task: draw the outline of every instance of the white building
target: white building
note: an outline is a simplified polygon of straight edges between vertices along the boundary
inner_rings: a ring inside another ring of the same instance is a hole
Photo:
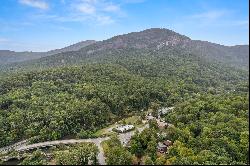
[[[156,118],[151,115],[150,115],[146,117],[147,120],[151,120]]]
[[[173,109],[175,107],[165,107],[167,108],[162,108],[158,110],[158,113],[162,115],[166,114],[167,113]]]
[[[131,130],[135,127],[132,125],[123,125],[125,126],[120,126],[115,129],[119,132],[125,132],[129,130]]]

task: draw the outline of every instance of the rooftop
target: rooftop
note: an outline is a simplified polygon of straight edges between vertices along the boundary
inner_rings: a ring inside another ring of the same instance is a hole
[[[117,130],[124,131],[129,130],[135,127],[132,125],[123,125],[125,126],[120,126],[116,128]]]
[[[165,107],[167,108],[162,108],[158,110],[159,114],[161,112],[163,114],[165,114],[173,109],[175,107]]]
[[[167,146],[168,146],[172,145],[172,141],[168,140],[167,140],[162,143]]]
[[[160,148],[166,148],[167,146],[160,142],[158,144],[159,149]]]

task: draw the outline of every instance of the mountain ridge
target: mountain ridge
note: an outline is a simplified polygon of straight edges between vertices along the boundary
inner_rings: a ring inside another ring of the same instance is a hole
[[[119,50],[136,49],[141,50],[146,49],[157,51],[161,49],[180,49],[184,52],[191,54],[196,54],[196,55],[204,58],[208,61],[215,62],[220,62],[230,66],[242,69],[247,70],[249,65],[249,45],[226,46],[206,41],[197,40],[193,40],[186,36],[165,28],[152,28],[141,31],[129,33],[115,36],[106,40],[101,41],[97,41],[89,40],[89,43],[77,49],[56,50],[52,53],[40,58],[22,63],[16,63],[10,66],[20,66],[35,63],[39,63],[45,66],[50,64],[55,65],[63,65],[69,63],[73,64],[82,61],[84,62],[87,59],[106,58],[104,57],[114,50]]]

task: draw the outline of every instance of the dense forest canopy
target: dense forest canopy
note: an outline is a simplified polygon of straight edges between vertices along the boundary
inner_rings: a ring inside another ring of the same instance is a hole
[[[172,148],[171,148],[167,157],[168,161],[172,164],[245,164],[249,162],[248,153],[249,155],[249,110],[249,102],[248,104],[249,96],[246,94],[234,94],[212,95],[206,94],[194,99],[186,101],[176,107],[174,111],[170,113],[166,116],[166,120],[176,126],[167,129],[167,137],[175,142]]]
[[[151,69],[139,67],[140,71],[136,70],[133,65],[128,69],[120,65],[102,64],[92,64],[79,67],[69,67],[54,69],[50,69],[38,72],[29,72],[8,77],[2,80],[0,86],[1,132],[1,142],[2,146],[26,138],[38,136],[43,140],[58,139],[66,135],[72,134],[76,134],[82,130],[89,130],[94,131],[112,122],[117,118],[124,116],[130,112],[137,111],[148,108],[153,101],[165,105],[172,105],[178,102],[182,102],[186,99],[201,93],[226,93],[226,91],[238,93],[247,91],[247,85],[242,78],[231,76],[233,78],[225,78],[210,74],[206,74],[199,78],[197,73],[192,71],[198,69],[187,66],[181,66],[181,68],[186,67],[185,73],[178,69],[175,75],[169,77],[167,72],[162,74],[158,72],[158,68],[152,65]],[[211,79],[205,79],[212,76],[216,78]],[[130,65],[128,62],[124,64]],[[204,68],[205,72],[209,72]]]

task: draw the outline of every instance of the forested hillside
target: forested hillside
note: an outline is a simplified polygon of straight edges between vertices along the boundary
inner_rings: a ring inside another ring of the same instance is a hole
[[[133,75],[123,67],[115,65],[88,65],[88,66],[65,68],[53,70],[47,70],[39,73],[35,72],[13,76],[1,82],[1,97],[0,101],[1,115],[1,146],[5,145],[23,138],[28,138],[34,136],[40,136],[44,140],[57,139],[70,134],[76,134],[82,130],[88,130],[92,132],[99,128],[103,127],[116,119],[134,111],[138,111],[149,106],[150,102],[156,101],[172,103],[178,98],[171,96],[171,93],[175,94],[167,84],[160,80],[158,85],[148,79]]]
[[[163,64],[164,60],[159,59],[161,63],[157,61],[148,61],[152,65],[140,63],[144,59],[139,58],[129,62],[123,61],[124,65],[98,64],[91,64],[78,67],[69,67],[45,70],[40,72],[37,71],[14,75],[1,80],[0,86],[1,140],[1,145],[3,146],[22,139],[37,136],[39,140],[49,140],[58,139],[67,135],[75,135],[83,130],[93,132],[102,127],[130,113],[146,109],[154,102],[163,105],[171,105],[201,93],[225,93],[234,91],[239,93],[248,91],[248,85],[243,73],[234,73],[229,70],[224,71],[220,68],[217,69],[217,74],[214,66],[206,66],[193,63],[187,61],[189,56],[185,62],[180,61],[174,65],[179,67],[174,68],[169,72],[172,66],[163,68],[169,64]]]

